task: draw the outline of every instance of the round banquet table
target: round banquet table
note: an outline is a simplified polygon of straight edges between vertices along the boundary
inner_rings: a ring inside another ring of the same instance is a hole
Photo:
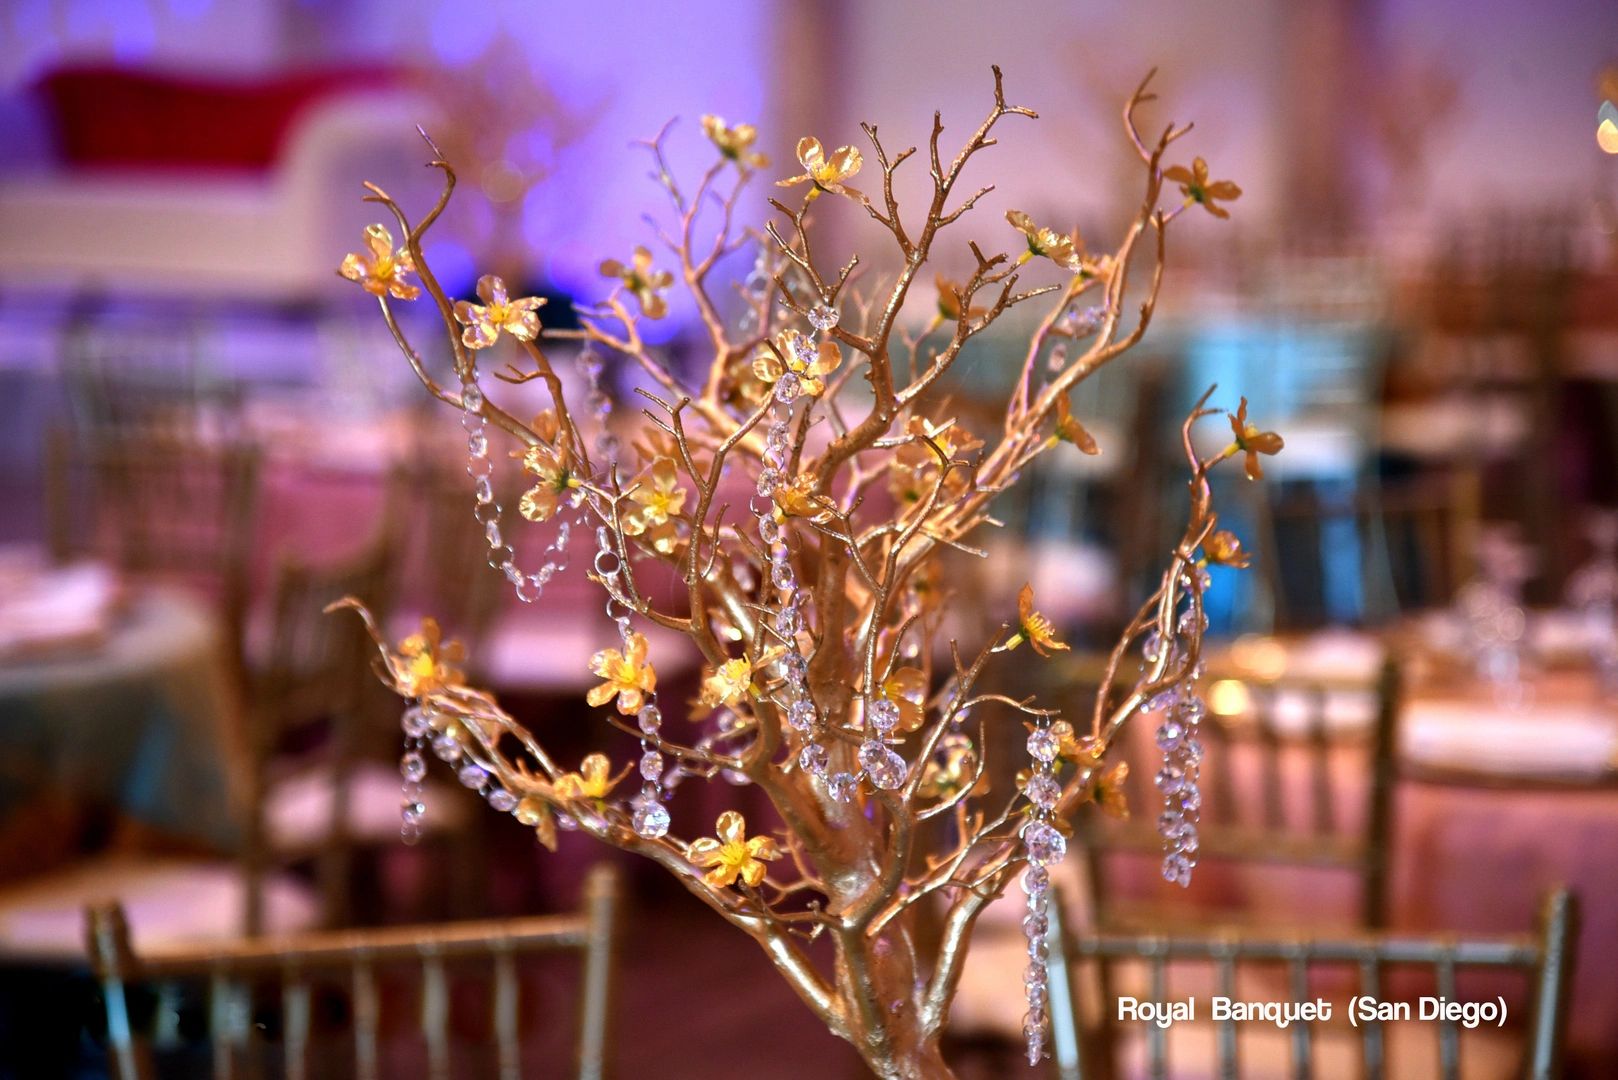
[[[145,589],[132,592],[101,641],[36,655],[0,658],[0,838],[0,877],[15,878],[49,867],[76,838],[41,834],[52,828],[42,806],[68,807],[110,819],[115,836],[134,835],[186,847],[229,851],[239,840],[247,761],[219,623],[204,603],[176,590]]]

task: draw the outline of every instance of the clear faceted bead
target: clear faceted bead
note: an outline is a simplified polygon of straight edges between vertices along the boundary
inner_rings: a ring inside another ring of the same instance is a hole
[[[404,711],[401,721],[401,726],[406,736],[413,738],[419,738],[427,735],[431,730],[430,717],[426,709],[417,705],[408,708]]]
[[[635,809],[632,815],[632,826],[637,834],[646,838],[656,839],[666,835],[670,826],[670,817],[667,809],[653,797],[643,800]]]
[[[776,588],[783,590],[792,589],[796,584],[795,575],[789,563],[777,563],[772,567],[771,578]]]
[[[801,682],[806,678],[808,671],[808,659],[794,649],[784,654],[781,661],[784,670],[793,680]]]
[[[460,783],[467,788],[476,789],[481,787],[487,779],[487,773],[483,768],[474,763],[469,762],[461,767],[457,773],[457,778]]]
[[[886,790],[895,789],[903,783],[906,775],[906,765],[902,757],[878,741],[873,740],[863,743],[858,756],[862,767],[876,788]]]
[[[406,825],[418,825],[425,814],[425,805],[418,801],[404,803],[401,807],[401,820]]]
[[[1194,814],[1199,811],[1202,804],[1202,800],[1198,786],[1193,782],[1187,781],[1178,793],[1178,797],[1181,808],[1188,814]]]
[[[1043,865],[1033,864],[1022,875],[1022,884],[1031,905],[1037,902],[1042,902],[1050,883],[1049,872]]]
[[[1066,852],[1066,838],[1051,825],[1042,821],[1035,821],[1028,824],[1023,831],[1023,840],[1030,862],[1040,866],[1061,861]]]
[[[1054,761],[1059,753],[1060,743],[1058,737],[1046,728],[1036,728],[1029,736],[1027,742],[1027,750],[1031,757],[1040,762],[1047,763]]]
[[[637,715],[638,724],[641,731],[651,735],[658,732],[662,723],[662,715],[657,705],[648,703],[642,706]]]
[[[1162,866],[1162,876],[1167,882],[1185,887],[1190,884],[1192,864],[1190,859],[1182,853],[1176,852],[1165,856]]]
[[[826,747],[818,743],[809,743],[802,748],[799,757],[799,764],[801,768],[810,773],[817,775],[823,774],[829,766],[829,753]]]
[[[784,403],[790,403],[796,400],[801,394],[802,384],[798,375],[790,371],[785,371],[774,384],[774,396],[777,401]]]
[[[1025,1041],[1025,1058],[1031,1067],[1037,1067],[1044,1056],[1044,1025],[1029,1021],[1024,1024],[1023,1032]]]
[[[1186,727],[1177,719],[1171,716],[1164,719],[1157,729],[1156,740],[1159,749],[1166,753],[1174,753],[1185,743]]]
[[[772,544],[778,540],[781,534],[781,528],[772,515],[766,514],[759,517],[759,533],[762,540],[768,544]]]
[[[818,716],[811,701],[801,699],[792,703],[788,710],[788,720],[792,727],[798,730],[807,732],[812,729]]]
[[[490,806],[496,811],[502,813],[508,813],[516,808],[518,801],[515,795],[503,788],[497,787],[490,790],[487,797]]]
[[[783,476],[780,471],[772,468],[766,468],[760,471],[756,481],[756,493],[762,497],[769,497],[782,482]]]
[[[810,323],[818,331],[824,333],[836,327],[839,321],[839,314],[836,309],[822,303],[817,303],[808,311],[808,319]]]
[[[421,781],[426,776],[427,768],[426,761],[420,753],[412,751],[403,755],[400,762],[400,772],[405,780],[413,783]]]
[[[1028,799],[1036,806],[1047,810],[1053,807],[1061,796],[1061,786],[1048,772],[1038,771],[1031,776],[1025,790]]]
[[[1157,773],[1155,778],[1157,786],[1167,795],[1175,794],[1185,785],[1185,771],[1176,765],[1164,765]]]
[[[1176,713],[1178,719],[1189,726],[1196,726],[1206,716],[1206,705],[1202,698],[1195,694],[1187,694],[1180,703]]]
[[[482,408],[484,400],[481,389],[474,383],[465,383],[462,389],[462,406],[468,412],[479,412]]]
[[[1181,754],[1185,762],[1192,767],[1198,765],[1202,762],[1204,755],[1204,749],[1200,740],[1193,736],[1185,739],[1181,749]]]
[[[782,608],[775,616],[775,625],[777,632],[786,637],[791,637],[797,633],[800,627],[800,620],[796,607],[788,606]]]
[[[482,431],[476,431],[468,435],[468,452],[474,456],[485,456],[488,451],[488,442],[487,435]]]
[[[868,702],[867,715],[874,730],[883,734],[890,732],[899,724],[900,712],[898,705],[890,699],[879,698]]]
[[[1047,934],[1049,927],[1048,916],[1042,912],[1032,912],[1024,917],[1022,927],[1025,936],[1031,938],[1042,938]]]
[[[1025,971],[1024,980],[1026,988],[1031,989],[1037,987],[1042,989],[1046,987],[1048,982],[1048,977],[1046,969],[1043,965],[1030,965]]]
[[[647,750],[642,756],[639,763],[639,770],[642,777],[646,780],[655,783],[663,773],[665,763],[662,754],[655,750]]]
[[[1158,831],[1161,836],[1167,839],[1177,838],[1185,824],[1184,817],[1178,812],[1171,809],[1160,814],[1158,821]]]
[[[459,741],[451,732],[443,732],[436,736],[432,742],[433,751],[443,762],[455,762],[461,757],[462,749]]]
[[[474,492],[476,501],[480,504],[487,504],[493,501],[494,495],[492,484],[488,477],[480,477],[475,481]]]
[[[830,776],[827,780],[827,791],[836,802],[847,802],[852,799],[858,787],[858,777],[848,772],[838,772]]]

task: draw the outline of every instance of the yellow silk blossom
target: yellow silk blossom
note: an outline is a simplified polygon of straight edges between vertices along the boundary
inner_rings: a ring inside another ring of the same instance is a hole
[[[1058,441],[1070,442],[1086,455],[1098,455],[1101,449],[1093,437],[1073,415],[1068,398],[1064,394],[1057,402],[1057,423],[1053,438]]]
[[[1090,736],[1078,737],[1070,721],[1059,719],[1049,724],[1049,730],[1058,740],[1058,756],[1063,760],[1071,761],[1084,768],[1095,768],[1101,764],[1101,747],[1098,741]],[[1033,729],[1034,725],[1028,724],[1029,730]]]
[[[1130,814],[1125,787],[1130,765],[1126,762],[1120,762],[1097,777],[1094,794],[1097,804],[1104,812],[1119,819],[1128,819]]]
[[[1228,530],[1220,530],[1215,532],[1203,542],[1203,550],[1208,562],[1238,569],[1246,569],[1250,564],[1250,555],[1243,547],[1240,539]]]
[[[419,297],[421,289],[406,280],[406,275],[415,272],[413,259],[409,252],[402,248],[395,251],[390,231],[380,223],[365,228],[364,235],[367,251],[348,254],[341,262],[338,272],[342,277],[360,284],[366,292],[378,297],[391,296],[403,300],[413,300]]]
[[[638,485],[628,497],[636,505],[623,518],[622,524],[626,535],[645,537],[658,552],[667,554],[673,551],[678,539],[673,520],[681,513],[686,497],[686,491],[679,486],[675,464],[671,458],[663,457],[656,460],[642,476]]]
[[[619,279],[623,286],[635,296],[643,313],[650,319],[662,318],[667,313],[667,303],[661,293],[673,283],[672,273],[666,270],[653,270],[653,254],[642,245],[634,249],[632,263],[628,266],[615,259],[604,260],[600,266],[600,273],[605,277]]]
[[[519,502],[519,512],[529,520],[541,523],[553,516],[563,496],[582,485],[580,479],[572,474],[570,450],[564,445],[555,447],[539,444],[528,448],[524,454],[523,465],[525,470],[537,478],[538,482],[523,494]]]
[[[828,157],[821,143],[816,138],[804,137],[798,143],[795,151],[800,164],[805,171],[800,175],[777,181],[777,186],[788,187],[805,182],[814,184],[808,199],[817,198],[821,192],[846,195],[858,195],[858,191],[842,183],[858,173],[863,162],[859,150],[851,146],[840,147]]]
[[[1190,170],[1182,166],[1173,166],[1163,171],[1164,178],[1179,185],[1186,200],[1185,205],[1200,204],[1211,214],[1222,219],[1229,219],[1229,211],[1218,205],[1215,200],[1234,201],[1242,194],[1240,187],[1230,180],[1210,181],[1208,166],[1203,158],[1195,157]]]
[[[814,493],[816,481],[812,473],[805,472],[799,474],[789,483],[778,485],[772,493],[775,508],[773,515],[779,523],[790,517],[799,517],[822,522],[832,511],[831,501]]]
[[[920,727],[925,719],[925,703],[928,686],[925,674],[919,669],[911,667],[897,668],[881,686],[881,696],[894,702],[899,708],[899,731],[910,732]]]
[[[554,790],[557,797],[564,800],[592,799],[597,800],[605,798],[616,785],[619,778],[612,777],[609,759],[604,754],[592,753],[583,758],[578,772],[564,774],[555,781]]]
[[[727,660],[705,678],[699,699],[702,704],[707,706],[735,704],[745,699],[753,690],[753,666],[745,657]]]
[[[405,696],[423,698],[447,687],[461,685],[465,675],[457,665],[464,660],[464,649],[458,641],[443,642],[441,628],[434,618],[423,618],[419,632],[406,637],[400,644],[398,651],[404,662],[394,672],[400,690]]]
[[[750,149],[757,139],[756,127],[751,124],[738,124],[732,127],[727,125],[723,118],[710,114],[702,116],[701,121],[704,132],[724,157],[734,162],[743,170],[766,167],[769,163],[767,156]]]
[[[817,348],[802,334],[795,330],[786,330],[777,336],[772,346],[767,344],[760,346],[753,361],[752,369],[755,376],[764,384],[773,386],[788,370],[800,379],[800,393],[817,397],[826,391],[824,377],[836,371],[842,360],[840,349],[836,343],[829,340],[821,341]]]
[[[468,347],[475,350],[491,347],[503,331],[520,340],[533,341],[541,329],[537,309],[546,303],[545,298],[531,297],[509,300],[504,280],[493,274],[480,276],[476,288],[477,294],[485,302],[481,306],[462,300],[454,304],[454,318],[464,326],[462,341]]]
[[[1250,481],[1262,479],[1263,473],[1260,455],[1274,456],[1284,448],[1284,441],[1278,433],[1262,431],[1247,420],[1247,400],[1244,396],[1240,401],[1238,412],[1228,415],[1234,435],[1234,445],[1240,451],[1245,453],[1245,472]]]
[[[1075,249],[1073,238],[1037,224],[1026,213],[1011,209],[1006,215],[1007,221],[1026,238],[1027,250],[1018,256],[1018,265],[1023,264],[1036,257],[1045,257],[1065,268],[1078,273],[1083,266]]]
[[[705,883],[716,888],[730,887],[739,879],[750,887],[757,887],[764,879],[767,869],[764,862],[779,859],[781,854],[774,839],[767,836],[747,837],[745,819],[737,811],[725,811],[716,822],[717,839],[710,837],[700,838],[690,844],[686,854],[693,866],[710,869],[702,876]]]
[[[1055,628],[1048,618],[1033,608],[1034,596],[1032,585],[1025,583],[1018,596],[1018,617],[1019,629],[996,651],[1008,651],[1016,648],[1026,639],[1038,655],[1047,658],[1052,650],[1068,650],[1071,646],[1057,639]]]
[[[1080,280],[1105,279],[1111,275],[1115,261],[1111,254],[1090,255],[1087,251],[1080,230],[1076,227],[1071,235],[1070,240],[1074,255],[1074,264],[1071,268],[1075,270]]]
[[[656,671],[647,660],[648,644],[644,636],[637,632],[631,632],[624,650],[609,648],[596,652],[589,663],[592,673],[606,681],[588,691],[587,700],[592,707],[599,707],[616,697],[618,711],[624,715],[635,715],[646,701],[646,695],[656,688]]]

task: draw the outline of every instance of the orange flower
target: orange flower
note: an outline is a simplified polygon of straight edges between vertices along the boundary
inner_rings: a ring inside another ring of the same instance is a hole
[[[815,346],[806,336],[795,330],[786,330],[777,336],[773,344],[761,345],[755,355],[752,366],[753,375],[763,384],[773,386],[788,371],[798,377],[801,393],[814,397],[825,392],[825,377],[836,371],[842,360],[840,348],[834,341],[826,340]]]
[[[880,688],[880,696],[894,702],[899,708],[899,731],[910,732],[920,728],[925,718],[925,703],[928,687],[926,677],[920,669],[912,667],[904,667],[894,670]]]
[[[764,880],[767,869],[764,862],[779,859],[781,854],[774,839],[767,836],[747,837],[745,818],[735,811],[726,811],[718,819],[716,825],[717,838],[700,838],[688,846],[687,855],[693,866],[712,868],[702,877],[705,883],[716,888],[730,887],[740,878],[747,886],[756,887]]]
[[[842,182],[857,174],[861,168],[862,160],[859,150],[851,146],[840,147],[828,157],[821,143],[816,138],[806,137],[798,142],[796,149],[797,158],[805,171],[800,175],[777,181],[777,186],[789,187],[806,181],[814,185],[808,197],[813,200],[822,192],[846,195],[859,195],[857,191]]]
[[[497,275],[483,275],[476,284],[477,293],[484,302],[482,306],[459,300],[454,306],[454,318],[465,327],[461,338],[466,346],[475,350],[493,346],[502,330],[518,340],[531,341],[537,337],[540,327],[537,309],[546,303],[545,298],[531,297],[508,300],[505,283]]]
[[[727,126],[723,118],[713,115],[705,115],[700,119],[705,134],[725,158],[734,162],[743,170],[765,167],[769,164],[767,156],[750,150],[757,137],[756,127],[750,124],[738,124],[733,127]]]
[[[608,757],[599,753],[592,753],[583,759],[579,772],[565,774],[557,779],[553,789],[557,797],[564,800],[591,799],[596,800],[604,799],[622,777],[613,778],[610,774],[611,767]]]
[[[448,687],[460,685],[465,675],[457,665],[464,660],[464,649],[458,641],[443,642],[440,626],[435,619],[429,617],[422,620],[420,631],[404,639],[397,650],[405,661],[394,672],[400,691],[407,696],[421,698]]]
[[[407,282],[406,275],[415,271],[412,255],[404,248],[394,251],[391,232],[382,224],[373,224],[364,230],[365,243],[368,251],[348,254],[341,263],[338,272],[344,278],[359,283],[366,292],[378,297],[391,296],[404,300],[414,300],[420,296],[420,288]]]
[[[1196,156],[1189,171],[1184,166],[1176,166],[1166,169],[1163,174],[1164,178],[1178,184],[1186,199],[1185,205],[1200,204],[1211,214],[1222,219],[1228,219],[1230,212],[1216,204],[1215,200],[1234,201],[1242,194],[1240,187],[1232,181],[1210,181],[1208,166],[1203,158]]]
[[[629,536],[643,536],[660,553],[667,554],[673,551],[678,541],[674,520],[682,511],[686,496],[684,489],[679,486],[675,465],[671,458],[664,457],[656,460],[641,478],[639,484],[629,495],[629,499],[637,505],[623,517],[623,530]]]
[[[1058,414],[1054,439],[1074,444],[1085,455],[1098,455],[1101,449],[1093,437],[1072,414],[1068,398],[1064,394],[1058,401]]]
[[[522,495],[519,504],[519,512],[528,520],[539,522],[547,521],[555,512],[562,497],[581,486],[581,481],[571,473],[570,450],[564,445],[553,447],[541,444],[528,448],[524,455],[524,469],[538,479],[538,483]]]
[[[591,671],[606,682],[588,691],[587,700],[592,707],[599,707],[616,697],[618,711],[624,715],[635,715],[645,702],[645,695],[656,688],[656,671],[647,660],[648,644],[643,635],[632,631],[623,650],[608,648],[597,652],[590,661]]]
[[[1264,455],[1272,456],[1280,452],[1284,446],[1283,438],[1277,433],[1261,431],[1256,425],[1250,424],[1247,418],[1247,399],[1243,397],[1235,414],[1230,414],[1229,419],[1235,437],[1234,446],[1246,454],[1245,468],[1248,478],[1252,480],[1262,479],[1263,471],[1259,456]]]
[[[1128,819],[1130,813],[1126,796],[1125,785],[1129,770],[1128,762],[1120,762],[1097,778],[1094,794],[1097,803],[1105,813],[1122,820]]]
[[[1005,643],[995,651],[1008,651],[1016,648],[1026,639],[1038,655],[1048,658],[1051,650],[1067,650],[1071,647],[1057,639],[1055,628],[1048,618],[1033,609],[1034,596],[1031,584],[1025,584],[1018,596],[1019,630]]]
[[[1240,539],[1227,530],[1220,530],[1215,532],[1204,541],[1203,550],[1208,562],[1238,569],[1246,569],[1250,564],[1250,554],[1243,549]]]
[[[649,318],[658,319],[667,313],[667,303],[661,293],[673,283],[672,273],[667,270],[653,271],[653,255],[644,245],[634,248],[632,263],[628,266],[615,259],[604,260],[600,266],[600,272],[604,277],[617,278],[636,298],[643,313]]]
[[[1006,215],[1007,221],[1025,237],[1027,250],[1020,255],[1017,261],[1019,265],[1041,256],[1048,258],[1063,268],[1078,272],[1082,266],[1072,238],[1037,224],[1027,214],[1017,210],[1009,210]]]

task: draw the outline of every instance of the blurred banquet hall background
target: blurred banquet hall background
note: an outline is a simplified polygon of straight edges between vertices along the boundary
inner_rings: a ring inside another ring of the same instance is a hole
[[[468,647],[472,676],[574,757],[612,743],[582,699],[606,621],[577,561],[540,605],[522,606],[486,566],[456,423],[422,393],[366,297],[333,272],[377,211],[359,200],[368,179],[415,208],[434,197],[419,122],[460,166],[464,187],[426,252],[452,296],[495,269],[565,326],[567,301],[601,294],[600,259],[649,241],[660,192],[641,148],[671,115],[670,165],[703,168],[702,113],[753,122],[777,167],[802,133],[858,144],[860,119],[920,142],[936,107],[956,131],[980,115],[993,62],[1041,121],[1004,131],[976,237],[1002,246],[1010,206],[1114,244],[1139,195],[1116,112],[1147,68],[1159,67],[1157,120],[1196,118],[1195,150],[1244,189],[1232,220],[1177,229],[1159,313],[1143,345],[1074,400],[1105,452],[1051,458],[1001,508],[988,560],[961,560],[957,591],[990,613],[1010,612],[1027,579],[1074,649],[1040,675],[1041,690],[1080,710],[1099,663],[1179,528],[1178,419],[1210,383],[1245,397],[1288,444],[1256,484],[1228,479],[1216,492],[1255,565],[1212,571],[1205,735],[1211,768],[1198,880],[1185,892],[1156,881],[1153,728],[1136,724],[1128,825],[1082,824],[1067,900],[1075,927],[1289,926],[1302,935],[1513,936],[1527,973],[1463,970],[1439,947],[1433,978],[1390,970],[1383,994],[1507,1002],[1501,1030],[1426,1025],[1387,1037],[1388,1076],[1435,1075],[1458,1047],[1466,1076],[1506,1076],[1555,1042],[1569,1076],[1612,1076],[1618,1052],[1618,207],[1618,119],[1603,153],[1597,111],[1618,93],[1618,7],[1608,0],[1241,0],[1235,3],[687,3],[615,7],[401,0],[12,0],[0,9],[0,934],[0,1077],[107,1075],[126,991],[115,960],[187,939],[235,956],[251,935],[578,913],[595,942],[604,904],[619,903],[610,1000],[574,996],[597,955],[500,971],[494,1003],[528,1063],[567,1061],[578,1011],[607,1010],[607,1064],[621,1076],[860,1075],[859,1058],[820,1027],[750,945],[652,870],[565,832],[556,855],[435,771],[419,845],[399,844],[399,706],[374,680],[358,627],[320,614],[332,598],[360,595],[401,635],[430,613]],[[355,976],[354,1001],[336,1007],[307,986],[206,1006],[196,990],[132,979],[128,1003],[172,1075],[206,1075],[208,1021],[287,1040],[375,1013]],[[953,1028],[962,1075],[1005,1075],[1017,1058],[1022,966],[1016,900],[985,916]],[[486,1000],[439,967],[423,991],[382,984],[381,1075],[420,1075],[419,1045],[494,1045]],[[949,391],[962,418],[1003,388],[1028,328],[1011,318],[974,344]],[[737,786],[685,787],[673,809],[702,828],[728,805],[766,817],[764,798]],[[702,331],[697,312],[676,300],[651,343],[680,365]],[[1220,1049],[1177,1027],[1170,1075],[1213,1075]],[[1298,970],[1260,971],[1264,1000],[1336,992]],[[94,974],[86,947],[86,906],[117,898],[129,930],[106,924]],[[1542,904],[1565,884],[1583,917],[1541,925]],[[664,667],[666,702],[695,693],[696,663]],[[1325,1033],[1320,1075],[1358,1074]],[[851,214],[829,226],[841,248],[870,241]],[[628,403],[637,377],[609,364],[611,395]],[[722,264],[738,286],[753,272],[752,247]],[[1136,1067],[1141,1033],[1119,1030],[1118,1054]],[[438,954],[430,937],[376,948]]]

